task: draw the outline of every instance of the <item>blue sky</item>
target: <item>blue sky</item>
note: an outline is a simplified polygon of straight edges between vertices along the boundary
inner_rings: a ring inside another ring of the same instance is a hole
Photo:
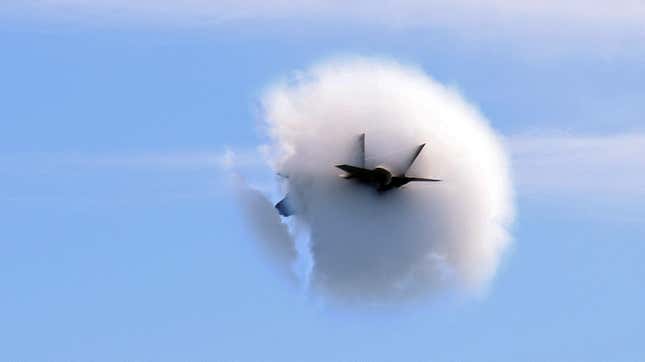
[[[627,0],[605,15],[599,3],[592,2],[578,12],[556,6],[507,7],[499,1],[497,15],[458,2],[459,15],[429,16],[439,10],[409,1],[392,22],[378,6],[362,14],[359,7],[324,7],[316,17],[317,2],[295,9],[279,2],[272,13],[250,0],[244,10],[193,1],[184,7],[168,1],[131,8],[122,1],[67,1],[11,2],[0,6],[0,100],[0,291],[0,360],[287,360],[586,361],[634,361],[644,359],[645,249],[645,58],[643,48],[643,10]],[[447,297],[406,306],[359,310],[325,306],[291,287],[264,261],[217,164],[227,147],[244,153],[265,140],[257,128],[259,96],[267,85],[289,72],[339,54],[376,55],[418,65],[435,78],[456,87],[485,114],[505,138],[513,160],[517,210],[513,244],[487,294],[479,298]]]

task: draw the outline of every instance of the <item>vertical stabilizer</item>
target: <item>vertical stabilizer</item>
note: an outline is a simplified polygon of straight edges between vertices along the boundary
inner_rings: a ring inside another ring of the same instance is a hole
[[[407,165],[402,174],[404,176],[412,166],[419,155],[425,146],[427,144],[423,143],[425,144],[422,144],[418,147],[413,155],[409,161]]]
[[[358,167],[365,168],[366,161],[365,146],[365,133],[362,133],[359,137],[359,158],[360,166]]]

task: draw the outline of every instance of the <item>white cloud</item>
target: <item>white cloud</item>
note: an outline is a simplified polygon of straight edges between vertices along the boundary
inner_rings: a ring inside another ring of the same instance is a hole
[[[454,90],[437,83],[417,68],[406,67],[394,62],[365,58],[349,58],[320,64],[272,87],[263,98],[267,131],[271,138],[270,148],[274,157],[269,165],[276,172],[287,176],[282,181],[288,190],[288,203],[295,213],[291,220],[297,229],[309,231],[313,264],[311,284],[314,290],[341,300],[364,301],[398,300],[434,292],[443,287],[480,291],[492,278],[511,240],[507,230],[513,219],[513,198],[506,152],[486,120]],[[380,194],[375,190],[338,177],[340,172],[333,164],[357,164],[364,159],[359,156],[359,136],[362,132],[366,138],[366,167],[387,166],[395,176],[403,173],[416,147],[423,143],[429,143],[407,174],[411,176],[441,178],[446,182],[407,184],[404,190]]]

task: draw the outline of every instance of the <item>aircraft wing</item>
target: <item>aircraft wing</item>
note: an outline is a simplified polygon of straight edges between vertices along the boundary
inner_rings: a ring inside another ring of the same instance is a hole
[[[366,169],[361,167],[351,166],[351,165],[344,164],[334,166],[348,173],[348,176],[352,176],[361,178],[362,177],[369,177],[371,174],[371,170]]]

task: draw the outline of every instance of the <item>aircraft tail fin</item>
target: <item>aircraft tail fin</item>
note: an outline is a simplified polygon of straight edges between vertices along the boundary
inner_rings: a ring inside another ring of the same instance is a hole
[[[362,133],[359,137],[359,164],[361,168],[365,168],[366,159],[365,146],[365,133]]]
[[[409,161],[407,165],[402,174],[404,176],[412,166],[419,155],[425,146],[427,144],[423,143],[425,144],[421,144],[415,151],[413,155]]]

